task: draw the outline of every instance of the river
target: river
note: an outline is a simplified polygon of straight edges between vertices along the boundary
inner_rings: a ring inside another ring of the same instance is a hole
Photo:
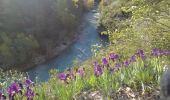
[[[80,62],[85,60],[92,56],[91,47],[96,44],[106,45],[105,39],[102,39],[100,35],[98,33],[96,29],[97,29],[97,22],[100,15],[100,14],[98,11],[97,6],[95,6],[91,11],[86,13],[83,18],[82,23],[80,26],[82,27],[81,31],[79,31],[78,35],[78,39],[69,47],[60,54],[60,55],[53,59],[49,61],[44,64],[38,65],[38,66],[33,68],[28,71],[29,76],[31,79],[35,79],[36,75],[38,77],[39,81],[47,81],[49,77],[49,71],[52,69],[56,69],[60,71],[64,71],[67,68],[72,67],[74,63],[73,63],[77,58]]]

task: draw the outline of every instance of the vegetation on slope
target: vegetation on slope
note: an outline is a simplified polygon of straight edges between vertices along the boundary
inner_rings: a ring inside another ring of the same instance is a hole
[[[100,91],[103,99],[114,99],[119,100],[122,94],[118,95],[121,88],[125,88],[130,87],[134,92],[126,99],[139,98],[141,94],[151,93],[159,85],[160,77],[169,62],[168,59],[170,59],[170,50],[162,50],[155,48],[150,53],[146,54],[143,50],[139,50],[130,57],[121,62],[122,58],[118,55],[116,53],[112,52],[107,56],[101,59],[101,64],[99,60],[93,63],[95,64],[84,64],[81,68],[73,69],[68,69],[67,71],[60,73],[56,72],[55,70],[51,71],[51,77],[48,82],[37,84],[33,82],[27,77],[23,78],[22,74],[20,75],[21,79],[14,78],[16,74],[12,75],[14,76],[12,80],[16,80],[11,82],[11,79],[2,77],[1,75],[1,79],[4,79],[2,83],[2,92],[0,92],[2,98],[15,98],[11,100],[33,100],[31,99],[38,100],[65,100],[76,99],[81,100],[87,98],[82,96],[81,93],[84,91]],[[142,99],[146,100],[146,97]]]
[[[21,66],[26,66],[26,64],[33,63],[35,60],[35,64],[47,59],[54,56],[58,51],[58,49],[62,48],[61,45],[67,45],[74,40],[75,36],[75,32],[77,29],[81,19],[84,12],[88,9],[85,1],[89,2],[89,0],[84,0],[86,1],[80,0],[0,0],[0,67],[6,69],[12,67]],[[93,4],[92,0],[87,4],[91,5]],[[37,62],[36,60],[37,57]]]
[[[101,12],[102,14],[100,20],[100,25],[107,29],[106,30],[106,31],[101,34],[106,34],[109,36],[110,40],[111,43],[116,45],[117,46],[119,45],[123,47],[125,46],[129,46],[135,48],[147,48],[145,49],[157,47],[162,48],[170,48],[170,43],[169,45],[170,39],[170,18],[169,14],[170,10],[169,3],[170,5],[170,1],[160,0],[116,0],[113,2],[112,0],[108,1],[109,2],[102,4],[101,5]]]
[[[3,77],[2,88],[3,92],[5,96],[10,95],[9,97],[14,97],[19,100],[21,99],[48,100],[55,100],[57,99],[62,100],[79,99],[77,100],[85,99],[89,99],[87,95],[84,96],[83,93],[89,91],[99,91],[101,97],[105,100],[115,99],[118,100],[121,98],[127,99],[140,99],[147,100],[147,97],[152,96],[153,91],[159,90],[159,86],[160,78],[164,70],[166,70],[170,64],[170,33],[169,29],[170,13],[170,0],[106,0],[102,0],[100,6],[101,14],[102,14],[100,19],[99,24],[107,30],[101,33],[109,36],[110,44],[108,47],[99,51],[95,51],[93,57],[80,65],[79,68],[68,69],[64,72],[60,73],[55,70],[51,70],[51,78],[46,82],[38,84],[34,84],[30,81],[28,77],[24,79],[21,75],[21,80],[19,80],[14,77],[14,79],[10,79]],[[20,90],[24,93],[21,95],[18,89],[21,88],[18,83],[24,83],[25,81],[24,87]],[[16,90],[12,88],[13,86],[18,88]],[[12,92],[6,92],[9,88]],[[148,100],[155,99],[156,98],[148,98]],[[30,84],[28,86],[27,84],[28,79]],[[128,94],[127,91],[124,90],[128,90]]]

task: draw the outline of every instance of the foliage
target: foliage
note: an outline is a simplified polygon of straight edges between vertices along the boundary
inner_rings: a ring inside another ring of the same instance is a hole
[[[152,48],[156,47],[165,48],[170,48],[170,30],[169,32],[170,27],[169,22],[170,24],[169,10],[170,12],[169,6],[170,2],[166,0],[150,0],[152,1],[146,0],[119,0],[111,1],[107,0],[109,2],[106,7],[105,5],[101,4],[101,9],[102,15],[100,19],[100,25],[101,25],[107,29],[104,33],[103,31],[102,34],[107,34],[109,37],[112,44],[117,47],[124,47],[126,48],[127,46],[135,49],[140,48],[145,48],[146,50]]]
[[[48,56],[48,53],[55,48],[63,44],[68,44],[64,42],[69,42],[74,38],[76,34],[74,34],[81,20],[83,14],[86,8],[84,2],[81,0],[76,0],[76,2],[72,0],[0,0],[0,42],[1,40],[0,47],[0,66],[6,69],[8,66],[8,68],[13,67],[24,65],[26,65],[33,62],[31,60],[38,56]]]
[[[10,88],[14,86],[18,88],[15,84],[19,84],[17,78],[12,79],[4,78],[6,74],[1,75],[3,80],[1,88],[4,95],[11,95],[11,93],[7,93],[8,88],[15,92],[13,97],[17,100],[23,99],[24,100],[30,99],[39,100],[57,100],[55,99],[63,100],[67,100],[74,99],[78,96],[80,96],[83,91],[93,90],[92,91],[98,90],[103,95],[103,99],[109,100],[113,98],[113,94],[117,93],[119,89],[125,86],[129,87],[141,95],[145,94],[153,88],[159,87],[160,80],[161,74],[169,67],[167,67],[170,63],[170,50],[169,15],[169,0],[105,0],[101,0],[100,9],[102,15],[100,19],[100,24],[107,29],[106,31],[101,33],[109,36],[110,43],[107,47],[103,49],[99,46],[95,46],[101,50],[99,52],[96,48],[94,51],[94,56],[90,59],[83,63],[77,68],[68,69],[65,71],[60,73],[55,70],[51,70],[51,75],[50,79],[46,82],[38,83],[33,85],[33,82],[30,82],[32,85],[27,87],[26,82],[29,78],[23,78],[21,73],[21,82],[25,88],[21,89],[22,93],[33,92],[31,96],[19,94],[16,90]],[[4,35],[0,41],[6,41],[6,43],[10,44],[12,40],[8,38]],[[2,50],[7,52],[9,50],[8,47],[3,47],[2,45],[3,49]],[[74,5],[77,5],[78,0],[74,0]],[[27,44],[35,44],[27,40]],[[68,12],[69,8],[64,11]],[[36,49],[37,46],[38,45],[34,45]],[[65,16],[65,12],[60,12],[63,13]],[[65,2],[64,0],[59,2]],[[35,39],[30,37],[29,39]],[[73,15],[71,14],[69,17]]]
[[[85,65],[84,63],[84,69],[80,68],[75,70],[68,70],[64,72],[66,73],[59,73],[55,70],[51,70],[51,78],[46,82],[40,84],[30,85],[34,83],[29,80],[28,82],[28,78],[22,78],[20,82],[22,83],[24,87],[21,91],[24,93],[28,90],[27,86],[32,90],[33,90],[35,95],[31,96],[36,100],[53,100],[57,99],[62,100],[67,100],[74,99],[83,91],[94,90],[98,90],[102,93],[104,97],[102,98],[106,98],[110,99],[112,98],[112,94],[117,92],[119,88],[125,85],[132,88],[133,90],[137,91],[141,90],[142,92],[139,93],[144,93],[150,90],[150,86],[155,87],[159,85],[160,77],[165,67],[170,62],[166,59],[169,59],[170,51],[166,52],[164,51],[166,50],[153,49],[150,56],[145,56],[145,58],[142,57],[138,54],[142,53],[141,50],[134,54],[135,58],[130,57],[129,60],[129,64],[118,62],[124,59],[120,58],[112,59],[108,59],[112,57],[111,56],[107,57],[107,63],[103,63],[103,59],[101,64],[98,60],[97,62],[100,65]],[[21,97],[19,93],[15,93],[17,94],[13,96],[17,99],[14,100],[18,100],[22,98],[22,100],[25,100],[29,97],[26,95]],[[99,76],[95,74],[96,70],[95,67],[100,67],[102,68],[102,72]],[[2,85],[2,89],[6,96],[7,95],[5,91],[8,88],[4,83],[8,82],[6,80]],[[123,64],[120,66],[112,66],[117,64],[118,63]],[[14,82],[19,85],[17,78]],[[11,91],[15,91],[17,90],[13,90]],[[14,84],[13,81],[12,84]]]
[[[93,0],[87,0],[87,4],[86,4],[88,9],[91,9],[94,5],[95,1]]]
[[[7,68],[11,66],[12,63],[12,66],[15,62],[17,64],[21,63],[24,63],[29,57],[29,59],[31,58],[31,54],[30,50],[32,50],[32,53],[34,48],[34,51],[37,47],[38,49],[38,44],[34,37],[27,35],[29,36],[24,36],[26,35],[22,33],[10,34],[4,33],[0,33],[0,41],[1,39],[0,49],[1,63],[4,68]]]

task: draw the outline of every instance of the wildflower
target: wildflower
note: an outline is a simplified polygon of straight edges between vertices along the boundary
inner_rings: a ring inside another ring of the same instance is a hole
[[[124,66],[129,66],[130,62],[127,60],[126,59],[123,63]]]
[[[108,61],[107,58],[103,58],[102,61],[103,66],[104,65],[108,65]]]
[[[152,55],[155,56],[160,56],[161,54],[161,53],[160,49],[156,48],[155,47],[152,51]]]
[[[118,55],[114,53],[110,53],[109,58],[110,59],[113,61],[116,59],[120,58],[119,57]]]
[[[61,80],[66,80],[67,79],[67,75],[64,73],[59,73],[58,78]]]
[[[13,83],[9,86],[8,90],[8,94],[11,95],[12,95],[19,92],[20,90],[20,89],[17,83]]]
[[[14,100],[14,96],[21,91],[18,84],[17,83],[13,83],[7,88],[9,89],[7,89],[10,100]]]
[[[33,100],[33,98],[35,95],[34,91],[32,90],[28,87],[27,88],[25,95],[27,98],[27,100]]]
[[[145,55],[143,50],[139,50],[138,49],[137,54],[140,58],[145,59]]]
[[[116,63],[115,66],[116,68],[120,68],[122,66],[118,63]]]
[[[114,55],[115,59],[118,59],[120,57],[116,54]]]
[[[96,76],[100,76],[103,72],[101,66],[97,64],[96,63],[94,71]]]
[[[170,50],[164,50],[162,51],[163,55],[167,56],[170,55]]]
[[[114,71],[118,71],[121,67],[121,64],[117,63],[116,63],[114,67]]]
[[[26,87],[29,87],[33,84],[35,83],[31,80],[30,79],[26,79],[25,82]]]
[[[78,72],[77,72],[80,77],[83,77],[85,74],[85,69],[83,68],[84,69],[79,69]]]
[[[131,55],[130,62],[135,62],[136,60],[136,56],[134,54],[132,57]]]

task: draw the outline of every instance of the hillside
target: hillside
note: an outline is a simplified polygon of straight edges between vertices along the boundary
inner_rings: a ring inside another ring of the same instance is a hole
[[[92,49],[93,51],[93,56],[80,64],[75,64],[74,68],[68,68],[63,72],[53,69],[49,72],[51,76],[47,82],[39,82],[38,80],[32,81],[28,76],[23,73],[17,74],[16,72],[10,71],[5,73],[1,70],[2,75],[0,75],[1,82],[2,92],[0,92],[0,98],[12,98],[12,100],[161,100],[162,96],[166,96],[161,94],[160,82],[162,74],[170,67],[170,1],[168,0],[100,0],[100,9],[101,15],[99,20],[98,27],[105,31],[100,34],[109,37],[109,45],[105,47],[96,46],[96,49]],[[170,95],[168,92],[167,95],[168,97]]]
[[[78,30],[83,14],[88,10],[87,6],[84,1],[80,0],[72,0],[74,1],[66,0],[11,0],[0,0],[0,57],[0,67],[4,69],[12,69],[10,68],[19,69],[25,69],[29,68],[46,61],[51,58],[57,56],[62,50],[66,48],[75,40],[77,35],[76,33]]]

